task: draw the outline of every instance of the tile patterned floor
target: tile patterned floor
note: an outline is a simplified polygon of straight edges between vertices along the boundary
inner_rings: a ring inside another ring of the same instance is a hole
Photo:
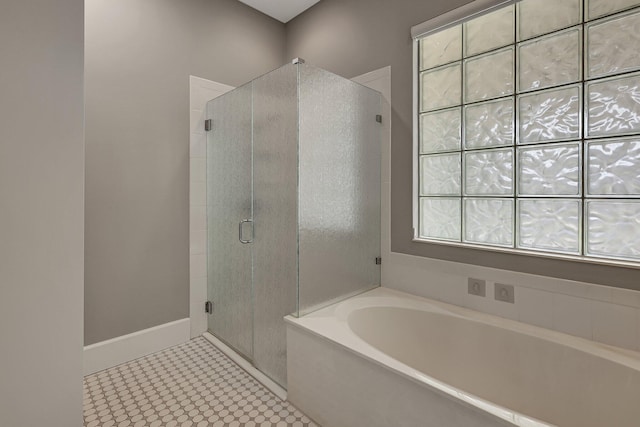
[[[316,425],[289,403],[278,398],[204,338],[198,337],[186,343],[140,359],[84,377],[84,427],[163,427],[274,426],[311,427]]]

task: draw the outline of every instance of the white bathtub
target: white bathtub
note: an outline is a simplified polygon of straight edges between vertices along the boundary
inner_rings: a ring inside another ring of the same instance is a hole
[[[523,426],[611,427],[640,426],[640,354],[548,330],[383,288],[379,288],[298,319],[288,316],[288,399],[325,427],[422,426],[451,427],[514,425]]]

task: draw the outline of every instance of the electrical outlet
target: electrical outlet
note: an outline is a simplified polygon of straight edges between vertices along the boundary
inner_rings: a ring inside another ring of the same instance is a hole
[[[501,301],[509,303],[515,303],[514,286],[510,285],[495,283],[494,288],[495,300]]]
[[[486,284],[485,280],[470,278],[468,278],[468,292],[469,294],[478,296],[485,297],[486,293]]]

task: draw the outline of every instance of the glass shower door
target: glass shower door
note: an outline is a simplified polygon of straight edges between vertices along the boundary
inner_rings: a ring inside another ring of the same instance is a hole
[[[253,81],[254,153],[254,197],[256,228],[256,239],[253,245],[254,257],[254,363],[257,368],[282,386],[286,387],[286,331],[283,317],[296,311],[298,266],[297,261],[298,246],[297,223],[298,219],[297,202],[298,171],[297,164],[297,65],[286,65]]]
[[[208,329],[218,338],[249,359],[253,359],[253,331],[252,248],[253,234],[252,157],[252,84],[247,84],[210,101],[207,106],[207,119],[212,119],[212,128],[207,134],[207,170],[208,274],[208,298],[213,304],[212,314],[208,316]]]

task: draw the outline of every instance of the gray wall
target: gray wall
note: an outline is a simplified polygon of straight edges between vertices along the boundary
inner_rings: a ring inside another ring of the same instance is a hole
[[[309,63],[348,77],[352,77],[388,65],[392,66],[392,104],[391,239],[392,251],[396,252],[543,275],[640,290],[640,270],[548,259],[527,256],[412,242],[412,45],[410,34],[410,27],[469,2],[464,0],[323,0],[286,25],[287,44],[285,54],[287,58],[302,57]]]
[[[0,426],[35,426],[69,427],[82,425],[82,346],[84,153],[83,148],[83,0],[27,0],[0,2],[0,52],[2,59],[0,70]]]
[[[189,74],[236,86],[283,64],[285,26],[234,0],[86,0],[86,220],[85,345],[187,317],[189,311]]]

